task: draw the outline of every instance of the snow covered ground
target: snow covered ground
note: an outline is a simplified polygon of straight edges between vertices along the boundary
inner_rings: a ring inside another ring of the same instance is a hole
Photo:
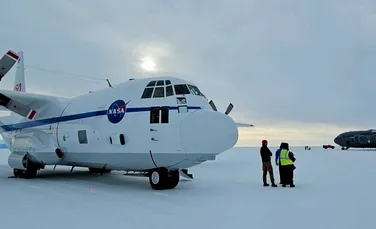
[[[49,167],[39,173],[40,177],[32,180],[9,179],[13,172],[7,165],[8,150],[0,150],[0,228],[38,228],[69,229],[78,228],[82,229],[107,228],[111,229],[164,228],[217,228],[282,228],[317,229],[336,228],[340,229],[373,228],[374,224],[372,219],[375,215],[376,205],[376,185],[373,180],[375,176],[374,164],[376,160],[376,151],[368,150],[325,150],[321,148],[314,148],[310,151],[305,151],[303,147],[291,148],[297,157],[295,175],[296,188],[262,187],[261,163],[258,148],[235,148],[219,156],[216,161],[206,163],[190,169],[194,175],[195,181],[182,180],[175,190],[154,191],[149,187],[148,179],[122,176],[120,171],[101,176],[89,174],[83,169],[77,169],[71,174],[68,167],[61,167],[54,171]],[[278,182],[278,169],[274,165],[274,172]],[[271,147],[274,153],[275,148]]]

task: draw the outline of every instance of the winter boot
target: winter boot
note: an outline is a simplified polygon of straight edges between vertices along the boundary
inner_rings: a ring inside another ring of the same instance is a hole
[[[274,183],[272,183],[272,187],[279,187]]]
[[[269,186],[269,184],[268,183],[264,183],[263,186],[266,187],[264,186]]]

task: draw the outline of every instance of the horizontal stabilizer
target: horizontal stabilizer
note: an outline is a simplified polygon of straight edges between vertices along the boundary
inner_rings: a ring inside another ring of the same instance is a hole
[[[35,117],[36,113],[36,111],[28,106],[25,105],[5,95],[0,93],[0,105],[8,109],[9,110],[14,112],[18,114],[31,120]]]
[[[21,93],[15,91],[0,89],[0,106],[31,120],[35,119],[37,117],[52,117],[60,114],[61,110],[66,104],[70,99],[56,97],[47,95],[30,93],[25,92]]]
[[[0,81],[9,71],[17,61],[19,58],[19,56],[14,52],[10,50],[0,59]]]

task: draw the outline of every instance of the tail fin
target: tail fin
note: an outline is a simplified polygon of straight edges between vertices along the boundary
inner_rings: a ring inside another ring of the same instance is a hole
[[[13,90],[15,91],[26,92],[25,76],[24,69],[24,62],[23,51],[20,51],[18,54],[19,58],[17,62],[17,67],[15,77],[14,86]]]

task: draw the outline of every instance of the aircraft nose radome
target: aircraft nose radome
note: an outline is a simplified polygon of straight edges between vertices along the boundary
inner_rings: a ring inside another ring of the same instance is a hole
[[[184,151],[188,154],[194,153],[203,154],[219,154],[233,147],[236,143],[238,139],[238,129],[236,123],[228,116],[220,112],[208,110],[200,110],[190,114],[180,123],[179,128],[181,140]]]
[[[342,137],[338,136],[334,139],[334,142],[338,145],[342,144],[341,143],[341,138]]]

